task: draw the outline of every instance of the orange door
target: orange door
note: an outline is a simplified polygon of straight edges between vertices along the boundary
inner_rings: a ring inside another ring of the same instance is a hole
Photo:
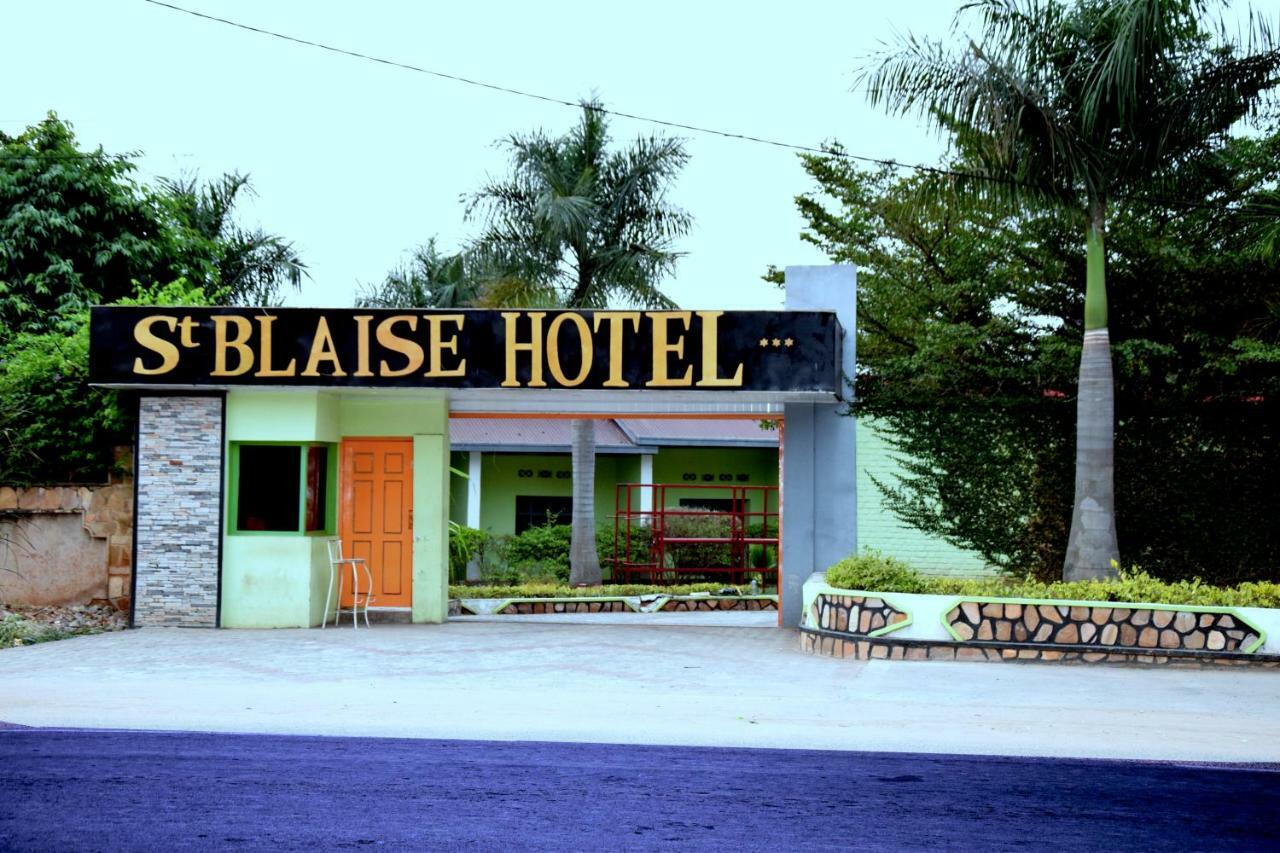
[[[342,444],[340,531],[345,555],[366,559],[373,578],[373,607],[410,607],[412,602],[412,439],[346,439]],[[344,595],[344,606],[350,606],[350,593]]]

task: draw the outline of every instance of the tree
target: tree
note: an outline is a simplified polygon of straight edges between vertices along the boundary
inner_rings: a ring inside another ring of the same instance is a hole
[[[221,304],[266,306],[279,304],[281,286],[287,284],[297,291],[309,273],[290,241],[259,228],[247,229],[237,224],[232,214],[239,197],[255,194],[248,176],[234,171],[201,186],[196,174],[161,181],[161,187],[179,223],[192,232],[198,245],[188,248],[187,253],[212,267],[210,278],[217,284],[216,297]]]
[[[429,308],[456,308],[470,306],[479,296],[479,280],[473,269],[474,261],[461,252],[451,255],[441,255],[433,238],[415,251],[409,263],[392,270],[379,285],[363,288],[356,300],[357,307],[382,308],[412,307]]]
[[[1114,511],[1114,395],[1106,283],[1106,231],[1115,206],[1133,195],[1152,194],[1170,186],[1162,180],[1177,166],[1219,149],[1227,129],[1252,112],[1277,80],[1280,57],[1264,27],[1254,29],[1260,50],[1210,33],[1202,20],[1204,0],[1074,0],[976,0],[961,9],[978,17],[980,34],[957,54],[941,43],[907,37],[864,72],[869,100],[897,113],[918,112],[957,137],[966,151],[971,180],[959,179],[960,188],[1013,210],[1015,205],[1050,206],[1076,213],[1084,227],[1087,251],[1083,335],[1077,395],[1075,490],[1064,572],[1067,579],[1111,576],[1119,558]]]
[[[485,228],[469,249],[481,272],[481,303],[493,305],[604,308],[613,300],[644,307],[674,307],[657,286],[663,277],[673,271],[680,254],[673,249],[675,240],[689,232],[691,217],[668,202],[667,189],[688,159],[681,140],[653,136],[636,138],[625,150],[610,152],[606,116],[599,101],[583,101],[579,125],[561,137],[550,137],[541,132],[512,136],[506,141],[513,160],[509,177],[488,182],[470,198],[467,213],[482,216]],[[573,528],[570,583],[594,585],[601,581],[594,522],[594,425],[588,421],[573,422]]]
[[[166,254],[170,246],[163,207],[131,178],[135,168],[126,155],[107,155],[101,148],[87,152],[77,147],[71,127],[52,113],[42,122],[11,138],[0,131],[0,340],[17,331],[42,332],[56,325],[60,319],[98,302],[110,302],[133,294],[133,281],[170,280]]]
[[[963,204],[932,189],[938,177],[858,168],[837,145],[832,155],[802,158],[815,188],[796,200],[808,227],[802,236],[833,259],[859,266],[856,414],[883,430],[904,461],[904,476],[878,485],[903,522],[977,552],[1013,574],[1060,575],[1071,514],[1072,408],[1081,343],[1083,295],[1076,284],[1088,263],[1072,217],[1056,210],[995,213],[985,204]],[[1280,128],[1255,136],[1230,138],[1211,156],[1180,165],[1170,177],[1177,195],[1123,205],[1108,226],[1112,299],[1116,324],[1116,443],[1127,473],[1117,482],[1117,513],[1125,522],[1127,557],[1158,577],[1229,582],[1275,578],[1280,571],[1280,531],[1271,521],[1280,511],[1280,322],[1280,259],[1256,252],[1255,203],[1280,182]]]

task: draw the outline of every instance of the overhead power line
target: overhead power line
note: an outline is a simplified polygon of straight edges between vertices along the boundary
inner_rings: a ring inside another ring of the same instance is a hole
[[[142,0],[149,4],[257,34],[301,45],[484,89],[575,109],[583,108],[581,102],[519,89],[360,52],[251,25],[194,10],[159,0]],[[820,147],[789,142],[748,134],[695,125],[603,107],[594,107],[599,113],[664,127],[818,155],[878,164],[885,166],[981,180],[1003,181],[999,178],[968,173],[922,164],[903,163],[896,160],[862,155]]]
[[[663,127],[772,147],[824,157],[869,163],[896,169],[905,169],[927,174],[1026,188],[1035,190],[1040,188],[1026,181],[918,163],[904,163],[898,160],[851,153],[841,148],[819,147],[648,116],[600,106],[590,107],[603,114]],[[160,0],[142,0],[148,4],[256,34],[348,57],[371,62],[505,94],[576,109],[585,107],[581,102],[524,90],[437,70],[283,33],[209,14]],[[1117,196],[1127,197],[1189,209],[1219,209],[1217,205],[1151,196]]]

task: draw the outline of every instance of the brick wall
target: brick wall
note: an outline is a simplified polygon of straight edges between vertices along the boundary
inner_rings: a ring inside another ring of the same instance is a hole
[[[135,610],[135,626],[159,626],[216,627],[222,469],[222,398],[189,396],[143,397],[140,401],[135,485],[138,489]]]
[[[869,419],[859,419],[857,426],[858,482],[858,548],[872,548],[905,561],[924,574],[972,577],[990,574],[994,572],[977,553],[965,550],[903,524],[885,504],[884,496],[871,477],[890,485],[896,484],[896,476],[902,470],[893,449]]]

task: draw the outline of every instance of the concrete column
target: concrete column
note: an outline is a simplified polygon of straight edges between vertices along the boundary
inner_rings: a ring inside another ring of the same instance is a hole
[[[477,451],[470,451],[467,486],[467,514],[466,526],[475,529],[481,529],[481,523],[482,453]]]
[[[220,550],[222,528],[223,444],[223,398],[219,396],[142,396],[139,402],[137,457],[136,461],[135,578],[132,619],[135,626],[217,627],[219,614]]]
[[[640,458],[640,483],[647,487],[653,485],[653,466],[654,456],[650,454],[643,454]],[[653,511],[653,488],[641,488],[640,493],[640,510],[645,513]],[[650,518],[647,514],[643,523],[649,523]]]
[[[782,484],[783,528],[780,600],[782,625],[795,628],[802,620],[802,584],[813,572],[820,572],[857,549],[856,510],[856,424],[845,402],[824,403],[788,403],[784,405],[785,430]],[[845,332],[841,359],[843,400],[852,400],[851,382],[855,372],[856,314],[856,271],[852,265],[785,268],[787,310],[834,310]]]

